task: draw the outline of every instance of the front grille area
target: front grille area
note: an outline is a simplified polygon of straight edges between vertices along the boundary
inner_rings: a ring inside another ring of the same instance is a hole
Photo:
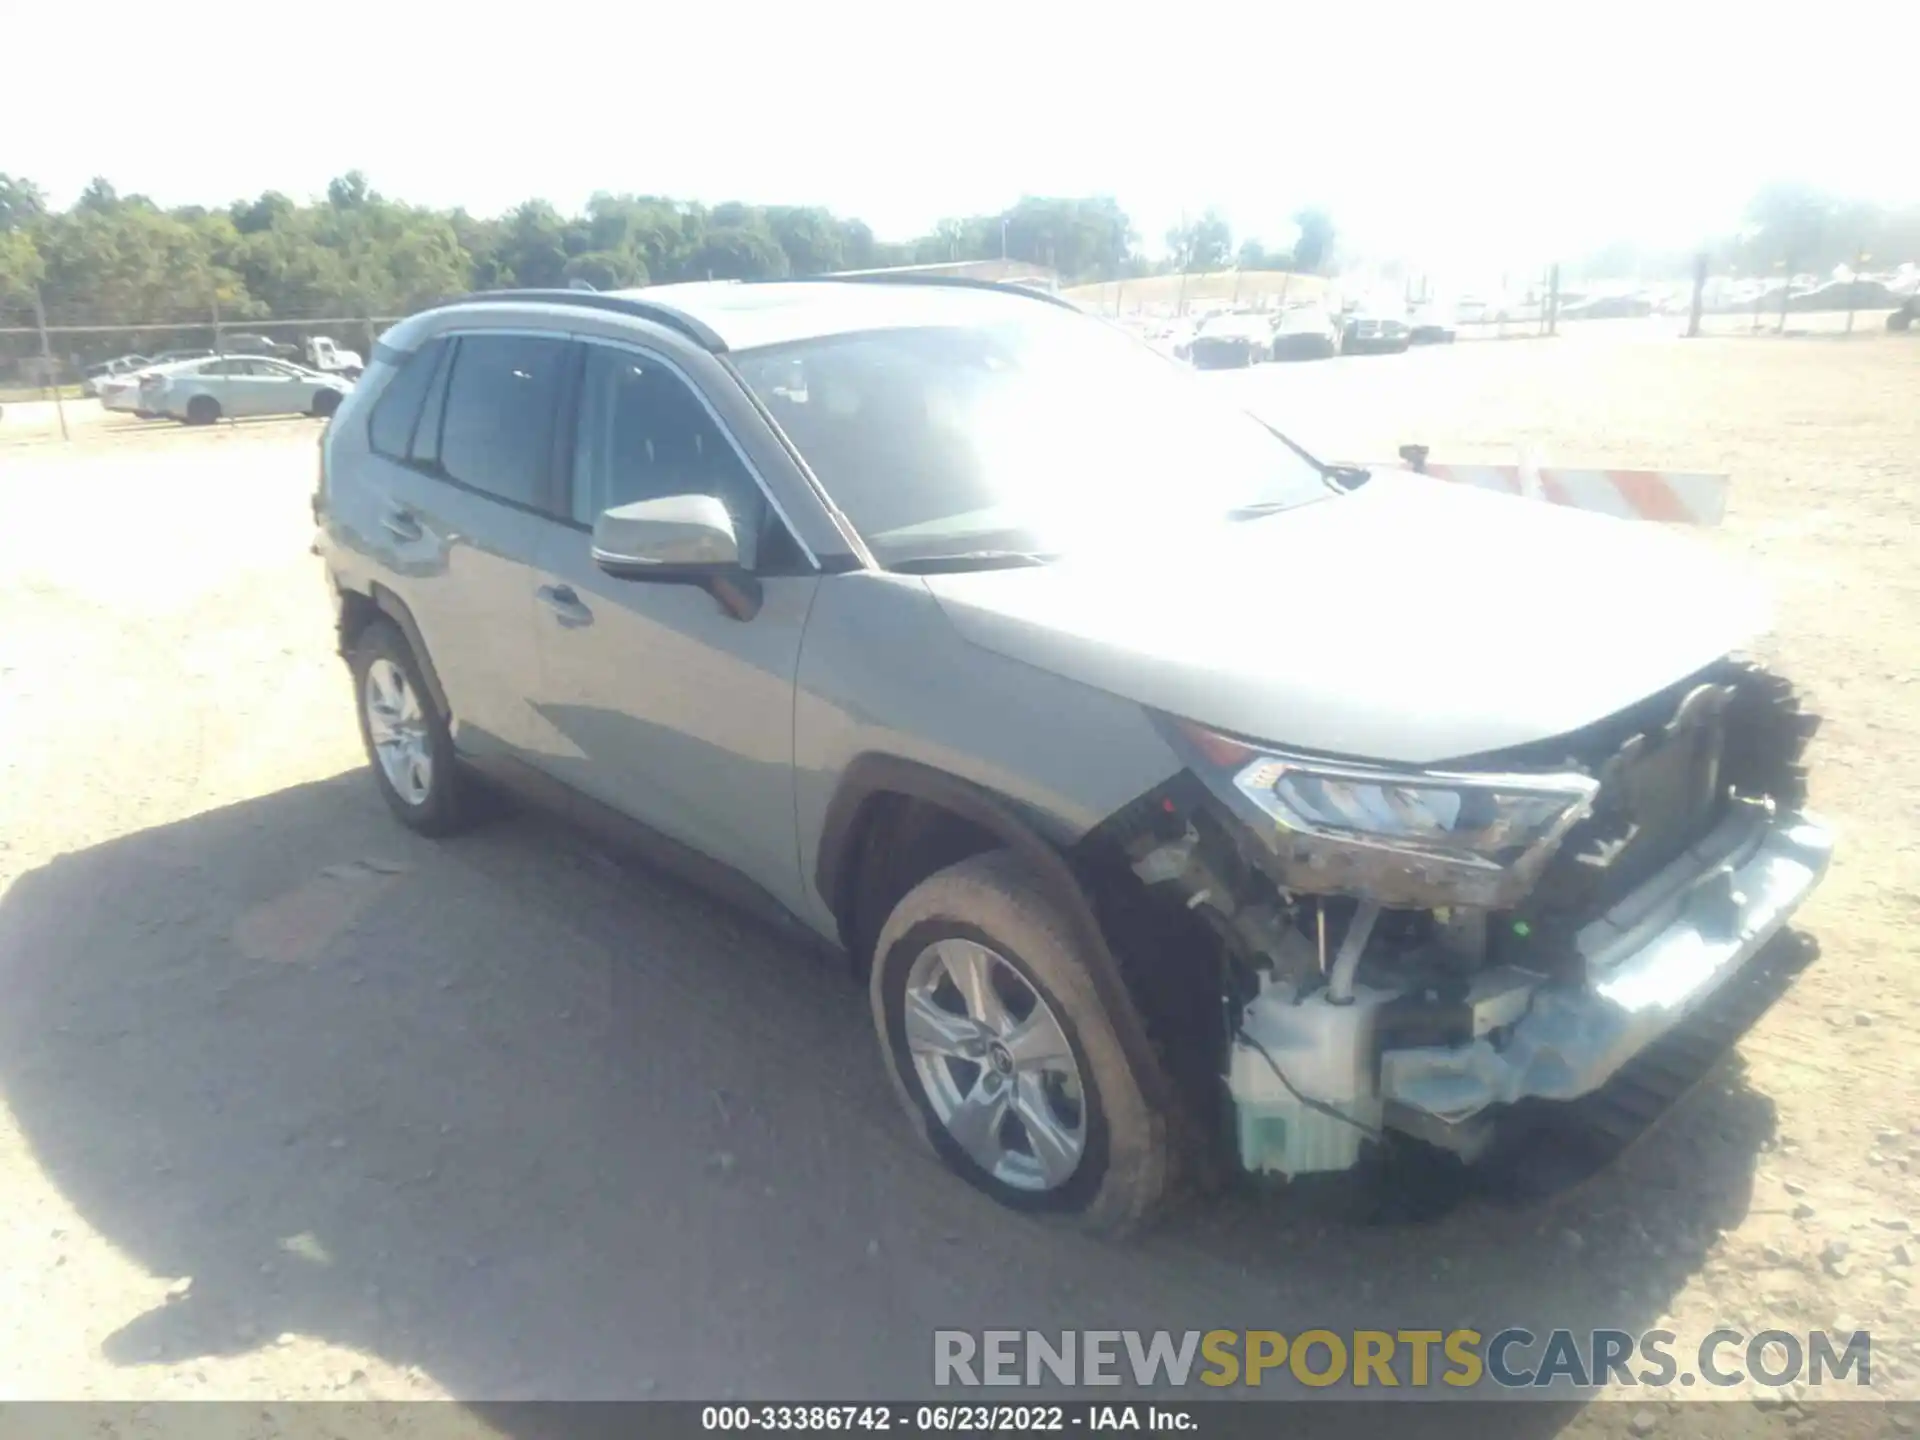
[[[1648,880],[1709,831],[1724,813],[1726,789],[1721,781],[1731,687],[1705,681],[1687,693],[1665,725],[1637,732],[1596,767],[1602,785],[1593,814],[1570,834],[1549,873],[1589,915],[1612,905]],[[1540,897],[1550,904],[1557,898],[1550,891]]]
[[[1783,806],[1798,807],[1805,799],[1804,749],[1819,721],[1801,712],[1793,686],[1759,667],[1730,661],[1710,667],[1628,709],[1568,736],[1501,757],[1524,765],[1575,765],[1601,781],[1593,815],[1572,830],[1514,922],[1495,929],[1502,958],[1526,964],[1563,946],[1573,932],[1645,883],[1713,828],[1725,813],[1730,794],[1772,798]]]

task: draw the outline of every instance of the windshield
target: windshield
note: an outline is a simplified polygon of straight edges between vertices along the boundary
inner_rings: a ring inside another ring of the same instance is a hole
[[[883,566],[995,551],[1046,556],[1106,543],[1158,539],[1183,526],[1220,523],[1233,512],[1268,512],[1332,496],[1324,475],[1276,434],[1185,370],[1123,333],[1059,308],[1034,304],[1034,314],[973,328],[925,327],[843,334],[739,353],[737,367]]]

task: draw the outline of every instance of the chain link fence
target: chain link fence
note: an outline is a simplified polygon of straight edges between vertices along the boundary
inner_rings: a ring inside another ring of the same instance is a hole
[[[315,347],[318,340],[367,356],[380,332],[401,316],[327,314],[223,317],[213,304],[202,314],[182,314],[170,321],[129,323],[123,317],[83,311],[46,312],[34,297],[0,298],[0,400],[80,399],[109,365],[135,369],[139,363],[200,354],[270,354],[302,364],[316,363],[323,352]]]

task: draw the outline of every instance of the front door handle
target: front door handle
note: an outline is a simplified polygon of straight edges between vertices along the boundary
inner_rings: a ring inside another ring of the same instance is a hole
[[[571,586],[560,584],[539,587],[535,592],[539,601],[552,611],[557,619],[564,627],[575,628],[591,624],[593,620],[592,612],[579,598]]]
[[[424,532],[416,516],[409,510],[397,507],[387,511],[381,521],[383,528],[396,538],[406,542],[416,541],[422,538]]]

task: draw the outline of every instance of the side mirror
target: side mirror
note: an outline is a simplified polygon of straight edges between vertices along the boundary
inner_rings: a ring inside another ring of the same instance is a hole
[[[704,578],[739,567],[738,543],[730,515],[718,499],[709,495],[681,495],[631,503],[601,512],[593,529],[592,546],[594,562],[604,571],[619,578],[642,580],[682,580]]]
[[[594,563],[607,574],[626,580],[697,585],[707,589],[734,618],[748,620],[758,611],[762,595],[757,580],[742,567],[737,536],[730,514],[719,499],[710,495],[681,495],[631,503],[603,511],[597,518],[591,538]]]

